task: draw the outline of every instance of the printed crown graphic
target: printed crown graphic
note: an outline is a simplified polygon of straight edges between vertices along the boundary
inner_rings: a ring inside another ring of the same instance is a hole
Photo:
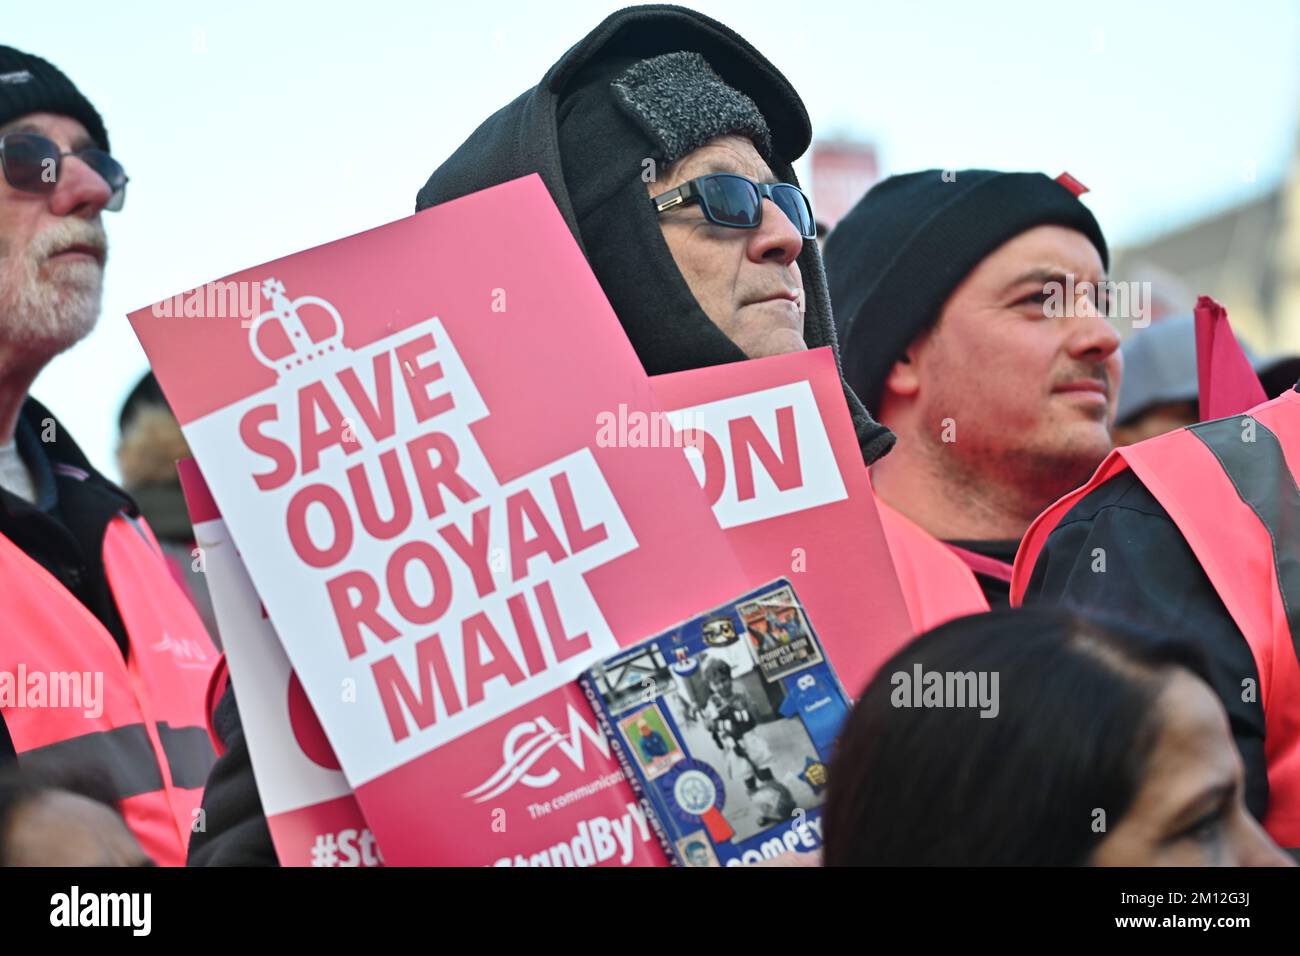
[[[308,367],[329,353],[343,350],[343,322],[337,309],[329,302],[316,296],[304,296],[290,300],[287,295],[284,284],[272,276],[261,282],[262,296],[271,301],[271,308],[257,316],[249,327],[249,342],[251,350],[260,363],[282,375],[302,367]],[[288,344],[288,351],[283,354],[268,355],[261,345],[261,335],[265,328],[278,323]],[[315,306],[323,310],[332,320],[332,328],[323,335],[319,321],[304,322],[300,309],[305,306]]]

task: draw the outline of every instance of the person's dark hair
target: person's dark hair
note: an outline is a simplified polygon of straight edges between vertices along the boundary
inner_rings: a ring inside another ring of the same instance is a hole
[[[712,682],[715,677],[728,678],[732,678],[732,668],[726,661],[719,657],[709,657],[706,661],[703,668],[703,674],[706,682]]]
[[[824,819],[825,865],[1085,865],[1106,833],[1096,825],[1099,808],[1109,830],[1126,814],[1138,790],[1162,724],[1156,698],[1180,668],[1210,683],[1204,659],[1192,644],[1137,632],[1126,626],[1054,607],[999,611],[960,618],[923,634],[888,661],[867,686],[843,729],[830,771]],[[919,663],[924,672],[998,674],[998,711],[995,717],[980,717],[980,707],[896,707],[891,699]]]
[[[117,809],[110,780],[106,771],[97,766],[89,768],[47,768],[35,769],[10,766],[0,772],[0,867],[9,866],[7,837],[11,818],[23,805],[49,792],[62,790],[76,794]]]
[[[164,394],[153,372],[149,371],[145,373],[125,399],[119,414],[119,432],[125,432],[135,415],[144,407],[169,407]]]

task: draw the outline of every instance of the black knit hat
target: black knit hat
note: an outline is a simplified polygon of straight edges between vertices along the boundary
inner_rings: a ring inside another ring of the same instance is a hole
[[[44,59],[0,44],[0,127],[30,113],[45,112],[67,116],[77,120],[84,126],[96,145],[109,152],[108,136],[99,113],[65,74]]]
[[[873,414],[878,414],[881,394],[890,370],[914,339],[935,324],[950,293],[990,253],[1019,234],[1040,225],[1059,225],[1078,230],[1090,239],[1108,267],[1108,249],[1099,224],[1073,190],[1041,173],[1012,173],[984,170],[962,170],[955,173],[935,169],[888,178],[872,188],[831,232],[823,252],[846,380]]]

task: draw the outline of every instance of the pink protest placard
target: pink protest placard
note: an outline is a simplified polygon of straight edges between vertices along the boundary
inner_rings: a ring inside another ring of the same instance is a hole
[[[190,458],[177,463],[231,678],[240,690],[240,716],[264,812],[279,861],[283,866],[375,866],[383,863],[374,838],[281,645],[196,463]]]
[[[913,636],[913,632],[830,349],[820,349],[661,376],[651,379],[675,430],[692,439],[684,451],[715,514],[753,583],[787,576],[794,585],[847,691],[855,696],[883,662]]]
[[[610,776],[616,767],[568,716],[582,702],[571,682],[581,670],[613,651],[745,589],[745,578],[678,449],[608,446],[596,441],[599,416],[621,405],[650,412],[658,407],[636,356],[540,179],[531,175],[382,227],[229,276],[220,285],[256,283],[265,312],[242,320],[174,315],[169,300],[130,316],[281,640],[389,863],[631,862],[651,845]]]

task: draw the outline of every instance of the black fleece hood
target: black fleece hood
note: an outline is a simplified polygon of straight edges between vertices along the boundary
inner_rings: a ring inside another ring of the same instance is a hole
[[[748,42],[723,25],[684,7],[653,5],[625,9],[611,15],[569,51],[547,72],[540,83],[488,118],[431,176],[416,198],[417,211],[532,173],[539,174],[580,245],[648,374],[654,375],[745,360],[745,355],[707,318],[675,265],[646,192],[644,174],[650,159],[661,167],[670,159],[663,139],[650,134],[613,87],[637,63],[670,53],[698,53],[723,82],[760,111],[771,138],[758,146],[779,179],[797,183],[791,164],[806,151],[811,139],[810,121],[800,98],[781,73]],[[808,241],[798,258],[806,299],[804,338],[810,348],[830,346],[840,360],[824,271],[817,243]],[[865,461],[870,464],[893,446],[893,434],[873,420],[848,385],[843,386]]]

